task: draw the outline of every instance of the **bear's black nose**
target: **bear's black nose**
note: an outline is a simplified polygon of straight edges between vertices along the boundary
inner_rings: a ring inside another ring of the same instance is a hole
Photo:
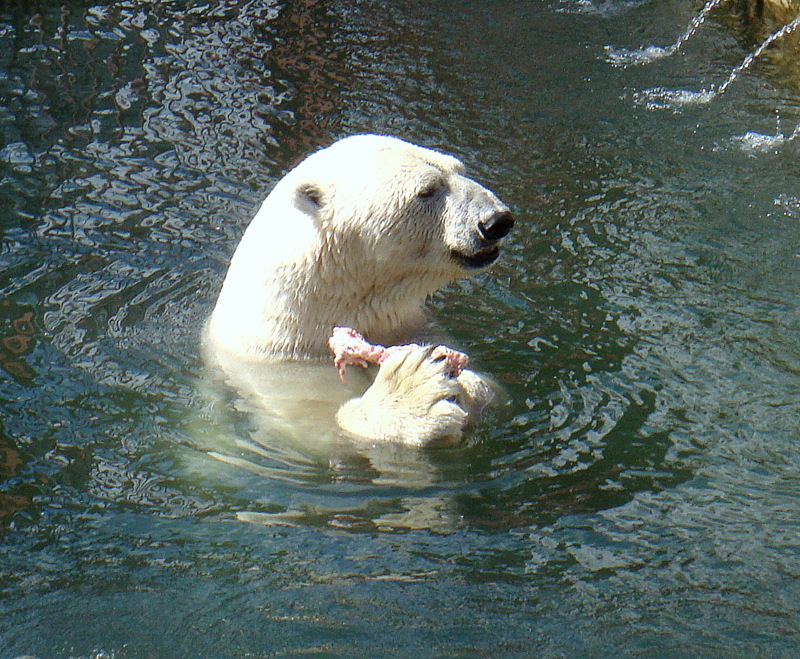
[[[493,242],[497,241],[506,236],[510,231],[514,224],[513,218],[510,212],[506,211],[497,213],[485,221],[479,221],[478,225],[478,229],[481,235],[486,241]]]

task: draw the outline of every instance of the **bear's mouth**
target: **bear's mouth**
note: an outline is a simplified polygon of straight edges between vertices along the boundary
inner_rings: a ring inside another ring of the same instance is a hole
[[[468,255],[455,250],[451,250],[451,256],[463,267],[471,269],[483,268],[493,263],[499,256],[499,247],[496,246]]]

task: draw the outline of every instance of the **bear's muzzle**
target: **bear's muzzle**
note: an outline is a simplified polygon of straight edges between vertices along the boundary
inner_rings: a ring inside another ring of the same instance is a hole
[[[499,256],[500,247],[498,243],[509,233],[514,225],[513,215],[507,209],[495,213],[485,220],[480,220],[477,225],[477,249],[468,253],[459,249],[451,249],[450,253],[452,258],[458,262],[463,268],[472,269],[484,268],[492,264]]]

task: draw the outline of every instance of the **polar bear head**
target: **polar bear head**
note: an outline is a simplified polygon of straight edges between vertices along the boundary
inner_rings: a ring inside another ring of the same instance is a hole
[[[427,296],[451,280],[482,270],[497,259],[502,241],[514,223],[508,208],[490,191],[466,176],[463,164],[455,158],[387,136],[361,135],[345,138],[305,159],[278,182],[248,227],[232,260],[209,327],[212,339],[229,352],[252,359],[269,359],[323,357],[327,354],[327,340],[334,325],[353,327],[374,341],[397,339],[421,321],[422,306]]]

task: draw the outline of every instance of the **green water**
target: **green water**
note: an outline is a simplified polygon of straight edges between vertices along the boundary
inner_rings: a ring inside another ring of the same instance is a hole
[[[787,139],[800,121],[800,96],[761,60],[704,104],[673,102],[719,86],[755,47],[728,8],[718,9],[678,54],[642,66],[614,67],[605,49],[668,46],[702,7],[685,1],[415,2],[236,1],[8,2],[0,5],[0,657],[40,657],[493,656],[792,657],[800,651],[800,139]],[[208,400],[198,339],[235,244],[259,202],[282,172],[310,150],[356,132],[385,132],[453,153],[513,208],[518,221],[502,260],[489,274],[454,285],[430,304],[441,324],[508,389],[512,402],[459,449],[430,452],[390,447],[372,453],[303,451],[276,443],[261,455],[260,474],[217,463],[203,451],[222,428],[228,441],[249,437],[255,422],[235,409],[231,390]]]

